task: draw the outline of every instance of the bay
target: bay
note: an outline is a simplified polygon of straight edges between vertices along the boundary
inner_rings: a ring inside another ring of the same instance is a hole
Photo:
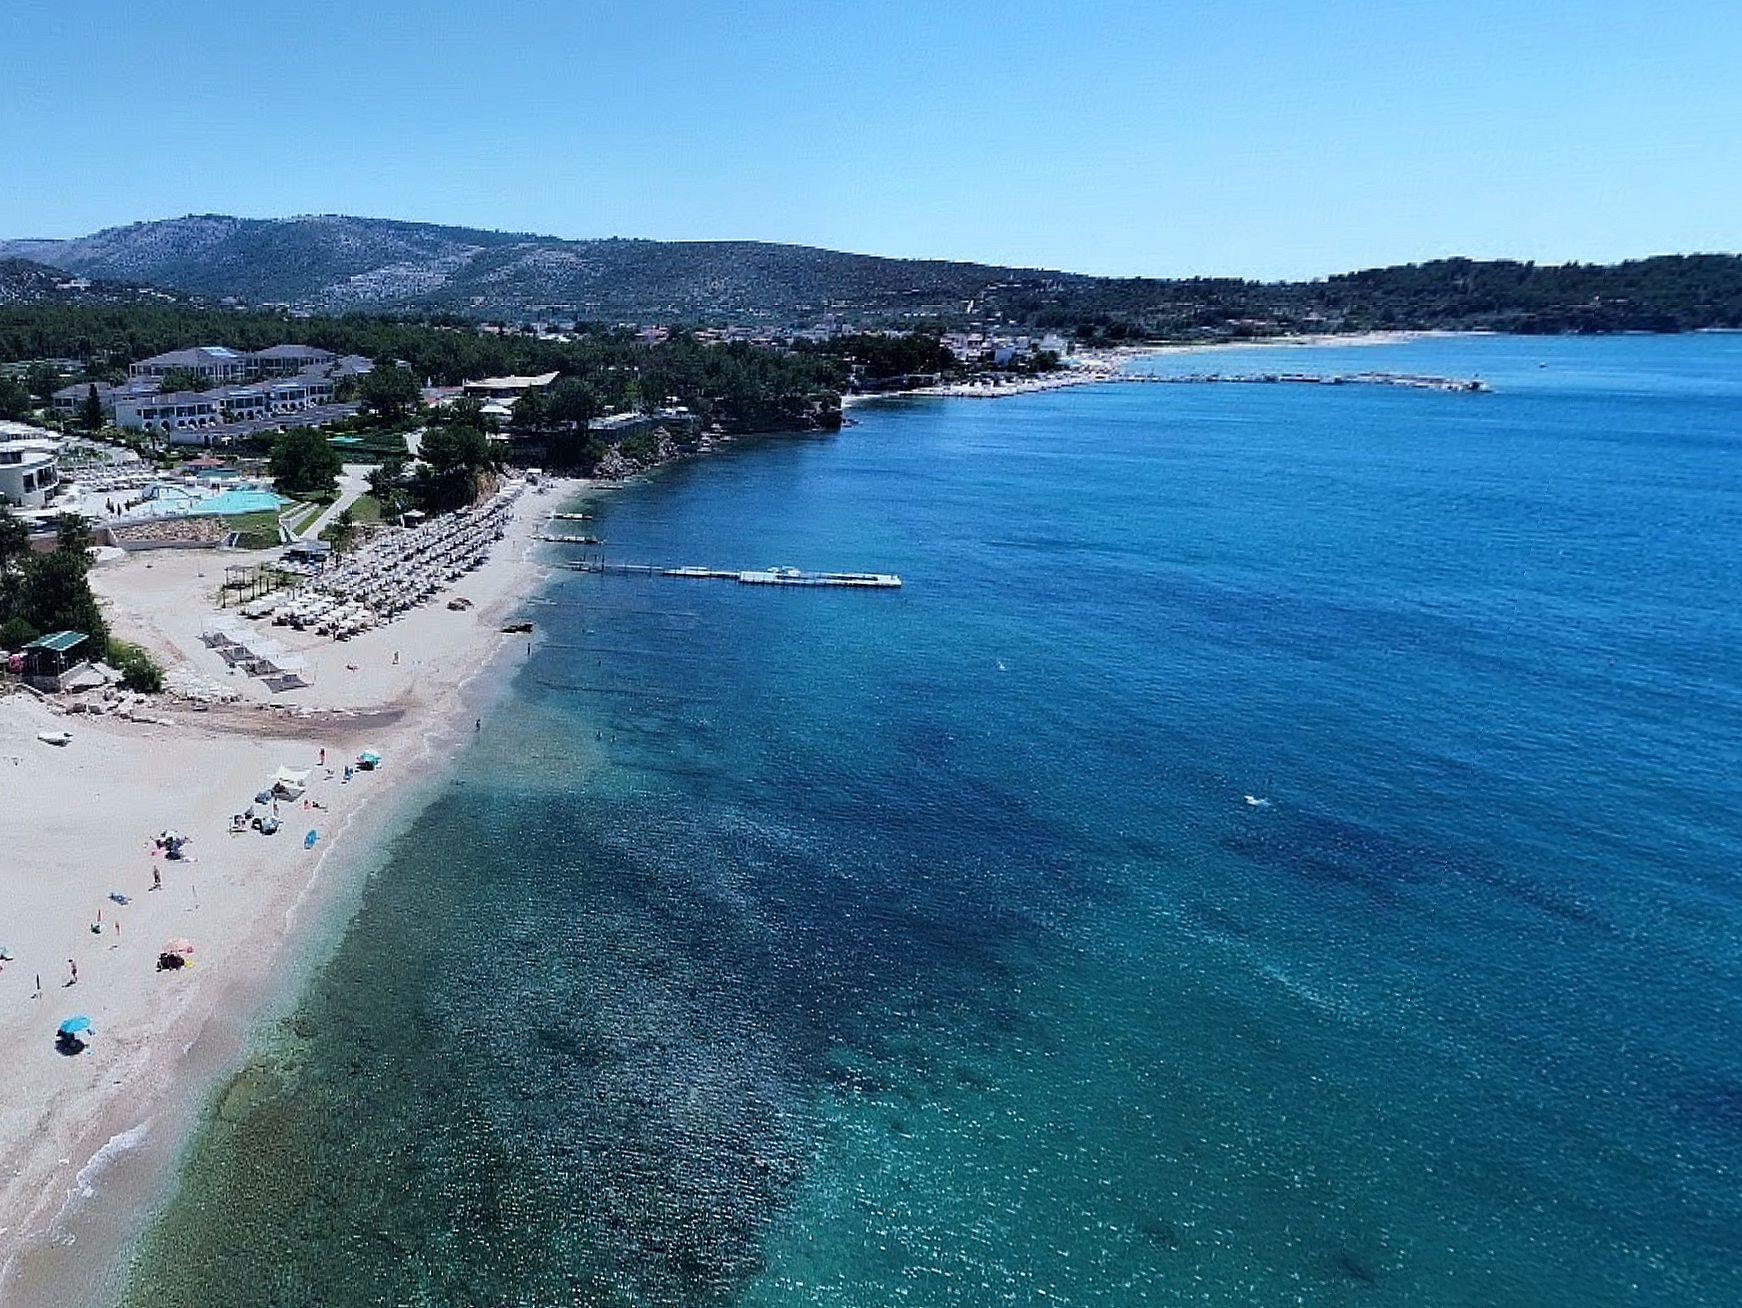
[[[642,562],[899,571],[907,585],[892,595],[562,574],[535,606],[543,640],[441,798],[384,851],[334,957],[241,1078],[217,1098],[133,1273],[132,1300],[248,1304],[1075,1304],[1714,1305],[1742,1302],[1742,1081],[1738,874],[1742,861],[1742,337],[1441,340],[1156,357],[1143,368],[1480,373],[1494,388],[1479,396],[1356,386],[1108,386],[997,400],[875,403],[838,437],[773,438],[661,472],[594,502],[612,557]]]

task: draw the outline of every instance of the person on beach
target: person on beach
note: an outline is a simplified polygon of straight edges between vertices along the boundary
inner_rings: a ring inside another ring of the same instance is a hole
[[[324,747],[322,747],[319,752],[319,765],[324,767],[326,760],[326,751]]]
[[[70,974],[69,980],[65,984],[69,987],[76,984],[78,980],[78,971],[76,963],[73,959],[69,958],[68,963]]]
[[[162,880],[161,871],[159,867],[155,865],[152,868],[152,881],[151,890],[158,890],[162,888]]]

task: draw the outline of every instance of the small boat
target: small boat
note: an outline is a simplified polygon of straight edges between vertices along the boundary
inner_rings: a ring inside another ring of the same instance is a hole
[[[63,747],[71,743],[72,737],[71,732],[63,731],[47,731],[38,733],[37,739],[45,743],[59,747]]]

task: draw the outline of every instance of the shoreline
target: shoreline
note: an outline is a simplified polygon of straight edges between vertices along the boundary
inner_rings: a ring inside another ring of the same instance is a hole
[[[1318,333],[1242,341],[1117,346],[1085,350],[1072,357],[1083,361],[1055,372],[1030,377],[985,382],[963,381],[904,390],[842,396],[842,410],[880,401],[920,397],[990,399],[1119,382],[1127,366],[1140,358],[1203,354],[1260,349],[1309,349],[1339,346],[1363,347],[1404,344],[1416,340],[1488,335],[1493,333],[1434,330],[1402,330],[1339,334]]]
[[[550,512],[606,487],[572,479],[523,496],[488,561],[423,607],[346,642],[285,637],[315,672],[312,686],[275,705],[257,683],[225,680],[222,662],[196,639],[212,606],[196,602],[224,565],[200,552],[147,553],[92,572],[92,582],[117,633],[146,643],[171,669],[211,680],[245,698],[201,711],[161,698],[143,711],[160,721],[60,716],[24,692],[0,700],[0,759],[12,801],[0,815],[0,837],[35,865],[0,873],[10,903],[4,943],[16,957],[0,974],[0,1043],[24,1092],[0,1107],[0,1304],[87,1303],[123,1287],[137,1236],[173,1192],[180,1159],[218,1089],[247,1061],[261,1033],[284,1015],[340,937],[367,873],[394,837],[449,776],[468,736],[464,722],[498,703],[531,646],[499,630],[555,573],[537,538]],[[304,812],[292,801],[279,836],[229,835],[229,819],[279,766],[317,767],[308,792],[325,810]],[[97,1035],[85,1053],[66,1059],[50,1047],[63,1009],[91,1015]],[[195,966],[178,974],[152,971],[160,940],[181,934],[195,940]],[[191,861],[164,863],[145,854],[151,835],[169,826],[191,835]],[[363,748],[382,752],[386,766],[344,783],[333,774]],[[64,750],[41,743],[34,733],[66,726],[75,738]],[[463,614],[444,607],[454,593],[475,601]],[[65,985],[68,954],[80,962],[78,985]],[[303,850],[304,825],[320,832],[315,851]],[[150,893],[153,866],[164,872],[163,893]],[[102,935],[86,927],[100,913]],[[332,772],[317,768],[322,748]]]

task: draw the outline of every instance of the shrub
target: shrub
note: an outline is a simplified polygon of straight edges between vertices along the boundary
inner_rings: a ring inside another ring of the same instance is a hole
[[[32,624],[22,617],[14,616],[0,624],[0,647],[10,651],[15,651],[34,640],[41,634]]]
[[[129,690],[144,693],[156,693],[163,689],[164,681],[162,669],[144,648],[136,644],[111,638],[108,647],[108,660],[121,674],[122,685]]]

